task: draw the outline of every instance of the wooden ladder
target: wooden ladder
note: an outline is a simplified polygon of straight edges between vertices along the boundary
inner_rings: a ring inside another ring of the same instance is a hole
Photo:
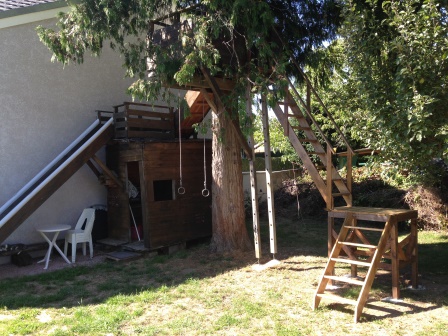
[[[334,125],[344,141],[347,147],[347,173],[344,179],[333,165],[332,158],[336,154],[331,143],[327,138],[312,114],[311,105],[311,91],[320,103],[323,104],[308,80],[308,91],[307,98],[303,99],[291,83],[289,87],[292,92],[286,91],[284,101],[276,104],[272,109],[283,127],[285,133],[312,179],[324,199],[329,210],[334,209],[334,197],[342,197],[348,206],[352,206],[352,191],[351,156],[354,152],[338,127]],[[323,178],[319,172],[323,168],[327,170],[326,179]],[[326,115],[331,116],[325,107]],[[321,142],[326,143],[326,150]]]
[[[317,309],[322,298],[332,300],[344,304],[350,304],[355,306],[354,322],[358,322],[366,302],[379,265],[386,248],[390,236],[391,228],[394,225],[388,220],[383,228],[373,228],[357,226],[357,222],[352,213],[347,213],[347,215],[331,252],[323,273],[319,281],[314,297],[313,310]],[[347,298],[326,292],[327,285],[333,281],[347,283],[353,285],[362,286],[357,300]],[[367,267],[367,272],[363,280],[347,277],[334,276],[335,265],[342,264],[350,264],[353,268],[362,267]],[[366,231],[380,231],[381,235],[377,245],[352,242],[350,238],[355,234],[355,230]],[[372,252],[369,258],[360,260],[355,253],[351,253],[351,248],[364,248],[368,249]],[[342,250],[346,252],[347,256],[342,256]]]

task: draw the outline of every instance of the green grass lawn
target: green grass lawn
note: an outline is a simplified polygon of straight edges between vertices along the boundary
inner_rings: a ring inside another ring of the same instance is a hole
[[[348,333],[363,335],[448,335],[448,234],[425,232],[419,232],[420,282],[425,289],[415,291],[402,287],[402,302],[395,304],[379,300],[390,295],[390,276],[386,274],[377,275],[371,294],[372,302],[365,310],[360,323],[354,325],[352,307],[323,301],[316,312],[310,308],[315,288],[326,261],[326,219],[297,221],[279,218],[277,222],[280,265],[260,271],[254,269],[254,252],[223,255],[211,254],[205,244],[168,256],[159,256],[122,263],[106,262],[90,267],[79,266],[43,274],[0,281],[0,335],[261,335],[344,335]],[[265,249],[261,263],[269,262],[269,253]],[[405,269],[402,274],[404,283],[410,272]],[[263,246],[267,248],[267,238],[264,229]],[[348,288],[346,295],[354,295]]]

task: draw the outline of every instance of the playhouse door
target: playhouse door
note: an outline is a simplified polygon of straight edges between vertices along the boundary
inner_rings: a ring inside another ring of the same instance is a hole
[[[180,218],[181,214],[180,204],[180,198],[184,195],[179,195],[177,192],[178,187],[175,180],[164,179],[153,180],[149,188],[149,192],[148,213],[148,240],[145,236],[145,247],[148,243],[148,248],[155,248],[172,245],[184,241],[184,229],[181,224]]]

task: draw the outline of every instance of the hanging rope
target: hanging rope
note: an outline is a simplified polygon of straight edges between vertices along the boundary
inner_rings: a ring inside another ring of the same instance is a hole
[[[298,220],[297,231],[299,234],[299,223],[302,218],[303,218],[301,215],[301,211],[299,199],[299,191],[298,184],[296,179],[295,168],[295,164],[296,163],[292,162],[293,173],[294,179],[294,184],[296,192],[297,209],[298,213]],[[306,224],[305,227],[306,229]],[[299,166],[298,164],[297,166]]]
[[[206,161],[206,139],[205,134],[203,134],[203,138],[204,164],[204,188],[202,191],[202,195],[203,197],[207,197],[210,195],[210,191],[207,188],[207,180]],[[204,121],[205,115],[205,97],[203,97],[202,106],[202,118],[203,116],[202,123],[202,128],[204,131],[205,127],[205,119]]]
[[[179,183],[178,194],[182,195],[185,194],[185,188],[183,187],[182,172],[182,146],[181,125],[181,113],[180,98],[180,94],[178,89],[178,127],[179,147],[179,161],[180,165],[179,170],[180,174]]]

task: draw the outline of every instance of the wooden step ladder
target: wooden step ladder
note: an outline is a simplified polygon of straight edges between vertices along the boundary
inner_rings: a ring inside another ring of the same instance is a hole
[[[292,145],[325,201],[328,209],[330,210],[334,208],[334,197],[342,197],[348,206],[352,206],[352,155],[354,152],[338,127],[334,124],[335,127],[347,146],[347,173],[344,179],[333,165],[333,156],[335,153],[332,145],[323,132],[311,111],[310,94],[307,95],[306,102],[300,95],[290,82],[290,89],[295,95],[288,91],[285,94],[284,101],[276,104],[273,108],[273,110],[284,129],[285,136],[288,137]],[[326,178],[324,179],[319,172],[322,168],[326,168]],[[309,91],[314,92],[315,96],[318,97],[316,92],[308,81]],[[321,141],[326,144],[326,150],[321,142]],[[329,112],[325,109],[328,116]],[[321,101],[319,97],[317,101]]]
[[[298,81],[302,81],[306,86],[306,93],[303,93],[304,97],[299,93],[291,79],[287,77],[288,86],[285,91],[285,98],[284,102],[278,102],[273,109],[291,143],[314,182],[325,201],[329,211],[334,208],[334,197],[342,197],[348,206],[352,206],[352,191],[351,186],[352,182],[352,157],[355,153],[351,147],[348,141],[336,123],[333,117],[315,89],[307,75],[302,69],[276,29],[273,30],[278,40],[283,47],[285,52],[290,55],[290,64],[296,69],[299,76]],[[336,154],[331,143],[327,138],[313,115],[311,102],[312,98],[319,106],[319,108],[332,125],[347,148],[347,172],[345,180],[341,177],[339,173],[332,164],[332,155]],[[315,164],[311,158],[311,155],[320,160],[321,164],[317,166],[325,166],[328,174],[325,182]],[[291,117],[296,119],[298,125],[291,125],[289,121]],[[319,139],[323,140],[326,144],[326,151],[320,143]],[[296,133],[297,130],[303,136],[299,137]],[[303,143],[308,143],[308,146],[304,146]],[[313,146],[313,150],[308,149]],[[337,189],[333,192],[334,187]],[[292,113],[288,113],[290,109]]]
[[[390,235],[391,228],[393,224],[388,220],[383,229],[357,226],[357,222],[352,213],[347,213],[340,232],[330,253],[329,259],[325,267],[323,274],[320,279],[314,296],[313,309],[317,309],[322,298],[332,300],[344,304],[350,304],[355,306],[354,322],[358,322],[366,302],[379,265],[386,248]],[[327,284],[333,283],[332,281],[342,282],[361,287],[357,300],[350,299],[333,294],[326,291]],[[367,271],[364,280],[347,277],[334,276],[335,265],[343,263],[350,264],[353,268],[362,267],[366,267]],[[360,243],[354,243],[351,238],[355,235],[355,230],[366,231],[380,231],[381,235],[377,245]],[[364,248],[370,250],[370,256],[366,259],[359,259],[357,255],[351,252],[351,248]],[[344,251],[347,256],[342,256]]]

